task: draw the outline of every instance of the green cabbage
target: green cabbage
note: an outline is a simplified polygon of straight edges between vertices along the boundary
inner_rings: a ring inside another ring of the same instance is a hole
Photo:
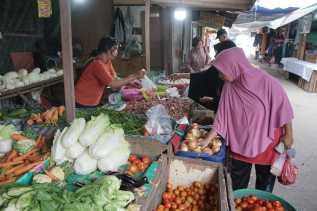
[[[24,154],[31,150],[35,144],[35,141],[30,139],[24,139],[26,140],[21,140],[14,143],[14,149],[18,152]]]

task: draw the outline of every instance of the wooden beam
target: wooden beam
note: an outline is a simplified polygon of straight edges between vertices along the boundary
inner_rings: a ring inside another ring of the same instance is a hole
[[[300,39],[298,51],[298,56],[297,54],[298,59],[303,60],[304,60],[305,52],[307,38],[307,34],[305,33],[300,35]]]
[[[204,8],[224,10],[248,10],[253,4],[253,0],[239,0],[235,1],[229,0],[152,0],[152,4],[157,4],[162,6],[179,7],[203,8]]]
[[[62,49],[62,54],[64,74],[64,90],[65,94],[66,114],[67,119],[70,123],[75,117],[75,100],[74,81],[73,62],[72,45],[72,41],[71,18],[71,1],[67,0],[59,0],[60,10],[61,27]]]
[[[149,72],[150,70],[150,10],[151,4],[150,0],[145,0],[145,46],[146,64],[146,68]]]
[[[143,5],[144,7],[145,3],[145,0],[113,0],[113,5],[116,6],[141,6]]]

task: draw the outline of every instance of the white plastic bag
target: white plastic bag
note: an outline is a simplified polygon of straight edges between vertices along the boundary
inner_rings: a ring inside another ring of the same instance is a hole
[[[157,89],[157,88],[153,81],[146,76],[145,75],[143,79],[141,79],[141,84],[143,89],[147,91],[149,90],[153,90]]]
[[[148,116],[148,120],[145,126],[146,131],[152,136],[157,137],[159,141],[165,144],[168,142],[172,135],[173,131],[172,123],[171,118],[168,113],[166,109],[163,105],[160,104],[155,106],[151,107],[146,113],[147,118]]]

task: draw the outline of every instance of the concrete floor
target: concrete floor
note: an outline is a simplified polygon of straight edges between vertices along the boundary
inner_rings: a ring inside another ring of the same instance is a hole
[[[295,144],[295,148],[297,152],[296,157],[296,163],[299,168],[299,176],[295,184],[290,186],[283,186],[277,182],[274,191],[274,193],[282,197],[288,201],[300,211],[317,211],[317,94],[305,92],[294,83],[286,79],[285,72],[281,71],[262,65],[256,64],[269,72],[281,81],[288,95],[293,107],[295,114],[295,118],[293,122]],[[254,173],[253,173],[250,186],[254,188]]]

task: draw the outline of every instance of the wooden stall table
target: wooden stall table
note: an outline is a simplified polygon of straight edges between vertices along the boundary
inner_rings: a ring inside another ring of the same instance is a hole
[[[301,77],[298,83],[298,86],[308,92],[313,92],[317,93],[317,64],[312,63],[300,60],[296,59],[298,58],[293,58],[289,57],[291,58],[283,58],[281,62],[284,66],[284,70],[286,71],[297,75]]]
[[[54,78],[39,82],[31,84],[27,86],[16,88],[17,89],[8,90],[0,92],[0,100],[8,99],[11,98],[19,96],[20,97],[30,106],[32,106],[32,100],[27,95],[32,92],[40,90],[44,88],[48,87],[61,83],[63,83],[63,76],[59,76],[59,77]]]

